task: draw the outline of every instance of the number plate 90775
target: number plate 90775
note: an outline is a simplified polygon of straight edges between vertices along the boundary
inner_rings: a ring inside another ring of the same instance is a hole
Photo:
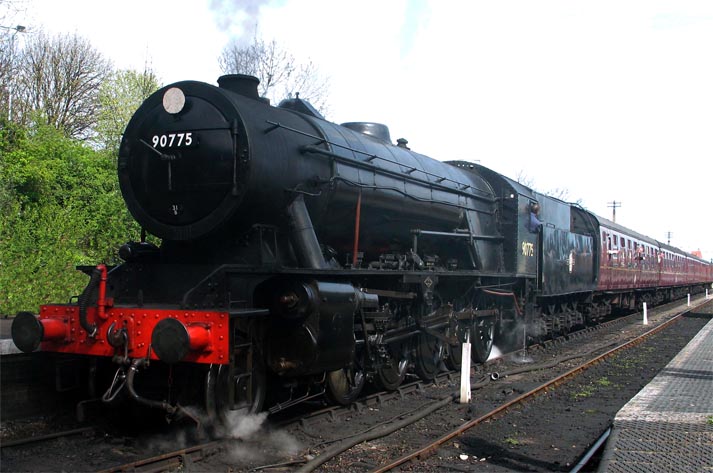
[[[154,148],[185,148],[195,146],[197,145],[197,141],[193,133],[194,132],[177,132],[175,133],[169,133],[158,135],[153,135],[151,138],[151,142]]]

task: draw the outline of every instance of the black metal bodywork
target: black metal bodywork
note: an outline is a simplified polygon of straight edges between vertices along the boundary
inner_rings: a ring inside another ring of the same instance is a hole
[[[197,82],[180,82],[166,87],[147,99],[129,123],[122,142],[118,168],[121,188],[128,207],[141,226],[164,241],[160,248],[131,260],[110,273],[113,295],[118,304],[149,304],[227,310],[238,320],[260,318],[268,366],[280,374],[304,375],[338,368],[353,358],[357,345],[381,330],[381,342],[430,331],[428,315],[445,298],[453,306],[474,308],[459,317],[476,317],[475,306],[491,315],[493,307],[511,307],[500,314],[512,318],[522,316],[522,305],[535,294],[543,297],[592,290],[596,281],[595,234],[587,226],[576,225],[571,205],[541,195],[487,168],[467,162],[440,162],[391,143],[387,128],[378,124],[352,123],[341,126],[324,120],[310,105],[296,98],[274,108],[257,97],[255,78],[224,75],[217,87]],[[298,293],[299,304],[309,306],[299,318],[288,317],[276,301]],[[380,294],[367,311],[355,301],[370,291]],[[531,210],[536,203],[542,207],[542,225],[533,229]],[[503,289],[484,298],[475,289],[480,286]],[[179,95],[183,103],[171,109],[171,98]]]
[[[139,252],[109,273],[111,295],[116,304],[167,306],[228,311],[237,325],[258,321],[267,365],[277,374],[295,376],[315,374],[348,366],[371,332],[381,332],[380,344],[406,339],[431,328],[421,318],[443,328],[450,319],[439,316],[428,319],[439,278],[444,291],[467,290],[482,278],[508,278],[502,259],[503,238],[498,229],[498,200],[484,176],[390,144],[383,128],[354,123],[344,127],[323,120],[312,108],[292,99],[285,108],[273,107],[258,98],[251,77],[229,77],[219,80],[220,88],[197,82],[179,82],[157,92],[143,104],[128,124],[121,147],[118,169],[121,188],[129,210],[144,229],[162,239],[161,247]],[[164,101],[178,90],[185,100],[181,109],[168,109]],[[297,317],[285,309],[292,297],[301,309]],[[374,348],[368,355],[377,359],[386,355]],[[444,275],[454,282],[443,285]]]
[[[127,127],[120,151],[119,174],[122,191],[130,211],[147,231],[167,241],[195,241],[217,235],[238,234],[257,224],[284,226],[286,209],[298,195],[302,195],[319,241],[343,253],[349,251],[353,241],[353,223],[358,194],[361,193],[361,243],[366,259],[375,259],[386,249],[405,252],[411,247],[413,229],[452,233],[457,229],[468,230],[472,235],[489,237],[498,235],[493,212],[495,202],[492,190],[482,178],[378,139],[311,116],[269,106],[255,97],[246,96],[229,89],[193,82],[183,82],[168,87],[156,93],[143,104]],[[468,268],[498,271],[497,242],[475,239],[476,266]],[[192,133],[191,146],[180,148],[151,147],[152,136]],[[186,105],[179,114],[170,114],[163,109],[162,98],[169,88],[180,88],[186,96]]]
[[[109,272],[110,292],[115,304],[169,306],[227,311],[245,338],[258,340],[267,367],[282,376],[309,376],[358,365],[392,387],[399,380],[401,367],[415,352],[417,369],[429,376],[432,340],[450,344],[462,341],[472,326],[485,345],[492,340],[493,319],[507,333],[522,319],[548,333],[583,322],[592,312],[579,307],[597,287],[600,246],[596,216],[576,206],[538,193],[483,166],[461,161],[441,162],[409,150],[404,139],[394,146],[384,125],[351,122],[342,126],[327,121],[306,102],[293,98],[274,108],[258,97],[254,77],[223,76],[218,87],[198,82],[180,82],[163,88],[147,99],[130,121],[121,144],[118,168],[120,184],[128,209],[145,230],[163,240],[159,249],[140,242],[124,252],[127,262]]]

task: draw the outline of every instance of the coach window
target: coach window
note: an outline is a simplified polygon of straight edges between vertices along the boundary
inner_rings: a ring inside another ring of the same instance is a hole
[[[636,254],[636,243],[632,241],[634,240],[630,240],[628,241],[629,249],[630,265],[633,266],[636,264],[636,259],[637,255]]]
[[[619,264],[624,267],[626,261],[625,256],[625,240],[624,238],[620,236],[619,239],[618,250]]]
[[[650,269],[652,265],[652,260],[653,252],[651,247],[647,246],[645,247],[646,251],[645,253],[646,267],[648,269]]]

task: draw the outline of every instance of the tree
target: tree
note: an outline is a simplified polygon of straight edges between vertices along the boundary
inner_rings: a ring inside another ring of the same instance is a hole
[[[305,63],[299,62],[292,53],[282,47],[274,40],[266,42],[256,36],[250,44],[243,45],[235,39],[223,49],[219,62],[222,71],[226,74],[246,74],[255,76],[261,81],[258,90],[261,96],[269,98],[272,103],[278,104],[282,99],[299,97],[308,101],[318,110],[324,114],[327,108],[329,81],[319,71],[315,63],[309,60]]]
[[[143,73],[127,70],[113,72],[102,85],[99,92],[99,100],[100,106],[97,119],[95,142],[107,150],[118,150],[122,134],[131,116],[146,98],[158,89],[160,85],[156,76],[148,67]]]
[[[102,262],[113,264],[118,262],[117,249],[122,242],[139,239],[140,230],[125,208],[116,177],[116,169],[106,152],[98,151],[77,140],[66,137],[63,132],[47,125],[39,125],[26,130],[12,123],[8,128],[0,128],[0,208],[3,216],[0,220],[0,315],[9,315],[21,310],[35,311],[40,304],[67,300],[69,296],[79,294],[88,279],[74,268],[79,264],[93,265]]]
[[[28,38],[21,54],[16,85],[17,107],[18,119],[25,124],[36,121],[45,123],[63,132],[70,137],[86,139],[91,136],[100,104],[98,99],[100,87],[111,71],[111,64],[86,40],[76,35],[59,35],[51,38],[42,33],[37,33]]]

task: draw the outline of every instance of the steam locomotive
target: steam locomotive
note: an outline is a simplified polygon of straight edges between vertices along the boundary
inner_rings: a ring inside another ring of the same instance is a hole
[[[20,312],[13,322],[12,337],[20,350],[78,354],[113,367],[113,375],[97,382],[107,403],[124,396],[172,415],[189,414],[183,406],[198,402],[216,420],[232,412],[275,411],[321,395],[344,405],[354,400],[367,382],[387,390],[396,390],[409,372],[431,381],[444,365],[456,369],[461,363],[461,344],[470,341],[475,362],[486,361],[493,345],[547,337],[598,321],[616,309],[658,303],[698,290],[713,282],[713,267],[704,261],[600,217],[582,208],[538,193],[481,165],[460,161],[442,162],[411,151],[403,139],[393,146],[387,127],[370,122],[330,123],[302,98],[287,99],[275,107],[258,97],[256,77],[233,75],[220,77],[216,86],[194,81],[177,82],[156,92],[141,105],[125,129],[118,160],[118,181],[128,209],[144,230],[141,241],[127,243],[119,249],[122,265],[81,267],[91,280],[76,302],[41,306],[39,316]],[[160,247],[149,242],[146,233],[161,239]]]

